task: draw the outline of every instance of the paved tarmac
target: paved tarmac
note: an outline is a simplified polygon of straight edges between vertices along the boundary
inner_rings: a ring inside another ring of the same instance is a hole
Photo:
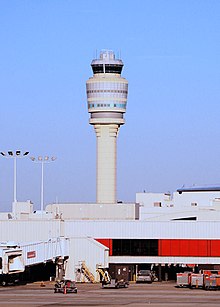
[[[220,291],[207,291],[200,289],[176,288],[174,282],[167,282],[148,284],[130,284],[127,289],[102,289],[100,284],[77,284],[78,292],[77,294],[73,293],[64,294],[58,293],[55,294],[53,290],[53,283],[47,282],[44,287],[41,287],[40,283],[28,284],[23,286],[7,287],[0,287],[0,307],[6,306],[15,307],[23,307],[28,306],[33,307],[44,306],[48,307],[69,306],[111,306],[116,307],[120,306],[139,307],[147,306],[154,307],[180,307],[184,306],[189,307],[194,306],[207,307],[220,306]]]

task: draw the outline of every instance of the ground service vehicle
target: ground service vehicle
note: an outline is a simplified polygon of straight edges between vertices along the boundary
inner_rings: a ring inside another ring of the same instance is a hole
[[[107,269],[104,269],[100,268],[96,270],[100,273],[101,277],[102,288],[127,288],[129,285],[129,283],[127,279],[127,267],[117,267],[117,269],[116,271],[112,271],[113,276],[110,275]]]
[[[58,282],[57,281],[54,287],[54,293],[65,293],[63,294],[70,293],[77,293],[77,288],[74,281],[68,280],[62,280]]]
[[[117,288],[115,289],[124,288],[128,288],[129,285],[130,284],[122,279],[123,280],[111,279],[110,280],[109,282],[102,282],[102,288]]]

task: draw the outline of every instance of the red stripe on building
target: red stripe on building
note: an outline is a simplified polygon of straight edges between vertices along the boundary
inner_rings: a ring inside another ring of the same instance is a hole
[[[158,255],[161,256],[167,256],[198,257],[219,257],[220,255],[220,240],[211,240],[185,239],[160,239],[159,242]]]
[[[112,239],[94,239],[105,246],[109,248],[109,256],[112,256]]]

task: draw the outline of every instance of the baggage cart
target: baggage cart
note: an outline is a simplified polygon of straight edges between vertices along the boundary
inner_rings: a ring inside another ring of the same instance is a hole
[[[183,273],[177,273],[176,278],[177,276],[177,287],[188,287],[190,282],[190,276],[191,272],[185,272]]]
[[[218,290],[220,287],[220,275],[218,275],[212,274],[214,275],[211,275],[207,276],[209,275],[204,276],[204,289],[207,290]]]
[[[191,273],[190,276],[190,287],[193,288],[203,288],[203,284],[204,274],[199,274],[201,273],[195,274],[197,273]]]

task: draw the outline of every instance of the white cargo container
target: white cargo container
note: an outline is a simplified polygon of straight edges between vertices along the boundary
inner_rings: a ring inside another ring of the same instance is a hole
[[[198,274],[194,273],[193,272],[190,276],[190,287],[193,288],[200,288],[198,287],[202,288],[203,286],[204,275],[199,273]]]
[[[190,283],[190,276],[191,272],[186,272],[182,273],[178,273],[176,274],[177,280],[177,286],[180,287],[188,287]]]

